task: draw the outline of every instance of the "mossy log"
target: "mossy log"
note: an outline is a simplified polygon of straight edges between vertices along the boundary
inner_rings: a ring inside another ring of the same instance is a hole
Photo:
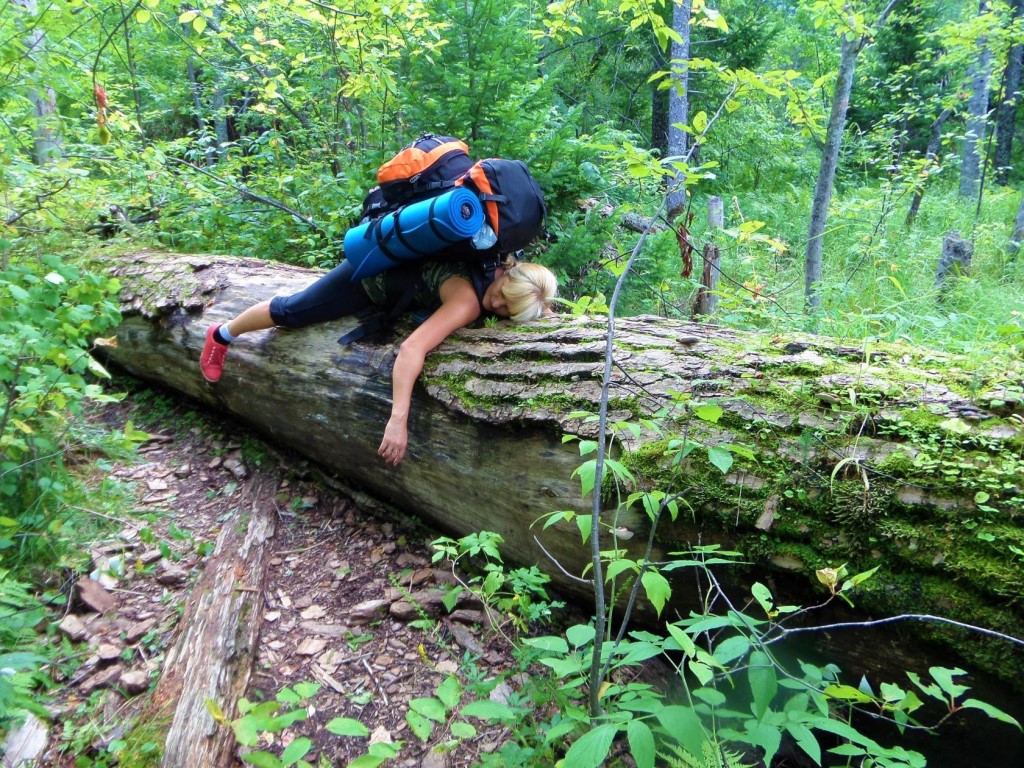
[[[678,494],[686,511],[659,529],[655,557],[699,543],[725,542],[774,572],[796,574],[812,585],[816,568],[848,564],[851,573],[881,566],[875,577],[858,587],[857,607],[868,614],[933,613],[1024,637],[1022,566],[1024,365],[978,370],[965,359],[916,347],[878,344],[845,344],[820,336],[747,332],[653,317],[618,319],[610,396],[612,421],[635,422],[664,412],[664,434],[621,427],[616,456],[634,475],[629,490],[658,488]],[[576,412],[598,410],[606,333],[605,318],[565,318],[517,327],[509,323],[460,331],[431,354],[414,397],[408,458],[396,469],[385,466],[375,453],[390,409],[390,366],[402,332],[342,348],[335,341],[358,321],[350,319],[297,331],[276,329],[251,335],[232,346],[224,376],[216,386],[203,381],[197,362],[207,324],[227,320],[249,304],[308,285],[316,272],[252,259],[146,252],[125,256],[113,271],[122,278],[124,321],[111,359],[132,373],[160,383],[251,423],[277,444],[294,448],[375,495],[455,533],[494,529],[506,539],[507,557],[542,565],[562,587],[582,593],[568,574],[580,574],[590,551],[570,521],[543,529],[538,519],[554,510],[589,511],[573,473],[581,461],[578,441],[563,442],[564,434],[592,440],[596,425]],[[925,631],[1006,679],[1024,679],[1021,655],[1002,643],[929,628]],[[634,549],[647,539],[649,521],[642,509],[614,510],[614,490],[609,482],[606,519]],[[753,455],[731,452],[732,465],[709,461],[707,448],[740,445]],[[683,462],[676,461],[680,439],[701,444]]]

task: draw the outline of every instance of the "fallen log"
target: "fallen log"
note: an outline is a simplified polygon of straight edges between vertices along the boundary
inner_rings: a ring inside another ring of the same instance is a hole
[[[1024,367],[978,372],[962,358],[909,346],[843,343],[812,335],[777,336],[649,317],[617,320],[611,397],[612,421],[635,421],[666,412],[662,435],[643,425],[617,430],[618,459],[634,474],[627,490],[657,487],[678,495],[688,510],[658,531],[655,558],[700,543],[720,542],[739,548],[753,562],[815,584],[815,569],[848,564],[851,574],[881,565],[878,574],[858,588],[857,608],[874,616],[904,612],[937,614],[1024,637],[1021,569],[1024,462],[1021,458]],[[582,461],[576,442],[564,443],[563,434],[593,440],[595,424],[576,412],[597,411],[606,331],[604,318],[555,320],[519,327],[506,323],[458,332],[431,355],[414,397],[408,458],[397,468],[387,468],[375,454],[390,408],[390,366],[401,334],[341,347],[335,341],[358,321],[350,319],[298,331],[278,329],[250,335],[232,347],[224,376],[216,386],[202,380],[197,362],[207,324],[228,319],[256,301],[304,287],[317,273],[260,260],[144,252],[124,256],[112,270],[121,278],[124,321],[110,359],[137,376],[153,380],[254,425],[275,444],[292,447],[369,492],[456,534],[491,529],[504,536],[509,558],[541,564],[562,588],[582,595],[576,575],[589,560],[589,548],[568,521],[543,530],[537,519],[555,510],[590,511],[573,472]],[[950,645],[965,657],[1008,680],[1024,680],[1022,655],[1005,644],[929,625],[917,632]],[[615,511],[609,502],[606,517],[628,547],[646,540],[650,521],[641,508]],[[680,446],[687,440],[701,445],[680,463]]]
[[[234,764],[236,744],[231,727],[215,722],[206,701],[213,702],[228,720],[239,716],[236,705],[248,686],[256,657],[264,602],[265,576],[277,515],[274,500],[275,488],[262,489],[257,478],[249,482],[243,497],[249,501],[247,528],[231,521],[222,528],[210,560],[187,600],[181,623],[182,630],[173,648],[167,653],[164,670],[149,706],[159,718],[171,717],[160,765],[166,768],[189,766],[225,766]]]

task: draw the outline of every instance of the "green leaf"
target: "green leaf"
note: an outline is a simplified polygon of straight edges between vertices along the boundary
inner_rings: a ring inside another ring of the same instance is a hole
[[[596,459],[591,459],[578,466],[574,471],[572,476],[579,477],[581,484],[581,492],[583,496],[587,496],[594,489],[596,473]]]
[[[770,590],[763,584],[757,582],[750,588],[755,599],[767,614],[771,613],[773,602],[773,598]]]
[[[693,129],[699,134],[703,133],[706,129],[708,125],[708,118],[706,112],[700,110],[694,117],[692,121]]]
[[[976,699],[967,699],[962,702],[960,706],[964,708],[970,708],[980,710],[992,718],[1005,723],[1015,726],[1019,729],[1023,730],[1021,724],[1015,718],[990,704]]]
[[[678,705],[671,705],[662,708],[654,714],[667,733],[677,740],[693,755],[703,755],[703,744],[707,739],[703,726],[699,717],[692,708]]]
[[[702,405],[694,409],[694,413],[701,420],[714,424],[718,422],[724,413],[723,409],[716,405]]]
[[[635,572],[640,570],[636,562],[628,558],[620,558],[609,563],[605,571],[605,580],[610,581],[618,576],[625,571],[631,570]]]
[[[460,714],[464,717],[472,717],[485,720],[496,721],[508,721],[516,719],[516,714],[511,708],[504,704],[490,700],[478,700],[471,703],[462,708]]]
[[[953,677],[967,674],[965,670],[958,668],[953,669],[938,667],[932,667],[928,669],[932,677],[944,692],[954,699],[965,693],[970,688],[954,683]]]
[[[650,728],[643,721],[634,719],[630,721],[627,727],[627,737],[631,752],[637,768],[654,768],[656,754],[654,737]]]
[[[320,690],[321,686],[319,683],[307,682],[299,682],[294,687],[295,691],[301,699],[307,699],[312,697]]]
[[[875,566],[875,567],[867,571],[859,573],[844,582],[840,591],[846,591],[853,588],[870,578],[882,566]]]
[[[453,736],[462,739],[473,739],[477,734],[477,730],[472,724],[460,721],[460,722],[451,723],[450,730]]]
[[[774,757],[778,750],[781,743],[781,731],[776,727],[766,722],[759,722],[747,730],[747,737],[751,743],[762,748],[765,751],[764,760],[765,765],[771,765]]]
[[[325,726],[326,730],[333,734],[344,736],[367,737],[371,734],[368,728],[359,721],[351,718],[341,717],[332,720]]]
[[[667,579],[662,575],[656,571],[648,570],[642,575],[641,580],[647,596],[659,616],[671,594],[671,587]]]
[[[715,707],[720,706],[726,702],[726,696],[721,692],[713,688],[702,687],[693,690],[693,695],[710,706]]]
[[[347,768],[376,768],[391,758],[380,756],[367,754],[358,757],[348,763]]]
[[[302,759],[309,751],[312,747],[312,742],[309,738],[303,737],[297,737],[285,749],[281,755],[281,761],[284,766],[290,766]]]
[[[593,641],[596,634],[595,629],[592,625],[585,625],[580,624],[569,627],[566,631],[566,639],[575,647],[579,647]]]
[[[618,729],[616,725],[605,724],[592,729],[577,740],[566,753],[563,764],[565,768],[598,768],[605,760]]]
[[[255,746],[258,742],[261,729],[259,723],[259,719],[250,715],[247,715],[232,722],[232,728],[239,743],[245,746]]]
[[[718,446],[712,446],[707,448],[708,460],[724,474],[728,473],[734,461],[732,454],[727,450]]]
[[[406,711],[406,720],[411,730],[416,737],[425,742],[429,739],[433,729],[433,723],[425,717],[412,710]]]
[[[437,697],[449,711],[455,709],[458,705],[461,699],[462,693],[461,686],[457,678],[453,675],[449,675],[441,684],[437,690]]]
[[[821,765],[821,748],[814,734],[805,726],[801,723],[797,722],[788,722],[785,727],[799,747],[814,761],[816,765]]]
[[[197,15],[192,21],[192,26],[194,30],[197,34],[202,34],[207,27],[207,19],[201,15]]]
[[[940,423],[938,426],[952,433],[962,435],[970,433],[971,429],[967,423],[960,419],[955,417],[946,420]]]
[[[589,541],[592,531],[593,517],[589,514],[584,514],[576,517],[576,523],[581,533],[583,543]]]
[[[713,655],[716,661],[723,665],[727,665],[732,662],[744,656],[750,648],[751,644],[749,638],[744,635],[734,635],[725,639],[715,647]]]
[[[705,662],[692,659],[688,662],[688,667],[702,685],[707,685],[713,679],[714,675],[713,669]]]
[[[696,647],[694,641],[680,628],[674,624],[667,624],[666,627],[671,637],[678,645],[680,650],[688,656],[692,657],[696,656]]]
[[[241,756],[242,761],[258,768],[281,768],[284,764],[279,757],[264,751],[254,751]]]
[[[543,637],[528,638],[523,641],[524,644],[540,650],[562,654],[567,654],[569,651],[569,646],[564,638],[557,636],[541,636]]]
[[[848,685],[833,684],[828,686],[822,691],[825,696],[833,699],[858,703],[869,703],[873,701],[872,697],[855,687]]]
[[[769,657],[763,651],[756,651],[751,654],[748,672],[748,679],[754,701],[753,709],[756,719],[762,720],[768,709],[777,691],[778,684],[775,670]]]
[[[300,696],[292,689],[285,687],[280,690],[275,697],[277,701],[284,703],[298,703],[300,700]]]
[[[439,723],[443,723],[447,717],[447,712],[445,706],[436,698],[431,697],[427,698],[415,698],[409,701],[409,705],[411,709],[424,717]]]

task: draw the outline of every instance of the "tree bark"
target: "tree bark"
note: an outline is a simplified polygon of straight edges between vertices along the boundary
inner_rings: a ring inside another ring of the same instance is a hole
[[[927,175],[930,170],[941,147],[942,137],[942,127],[945,122],[952,114],[952,110],[946,107],[932,123],[930,140],[925,153],[926,164],[922,169],[922,177],[915,189],[911,205],[905,220],[905,226],[910,227],[914,222],[918,214],[925,190]]]
[[[704,246],[703,255],[703,268],[701,284],[694,306],[694,316],[710,316],[714,314],[717,308],[718,297],[717,292],[718,281],[721,272],[719,264],[720,255],[718,246],[714,241],[715,235],[724,225],[724,208],[722,199],[718,197],[711,197],[708,201],[708,232],[709,242]]]
[[[981,153],[979,148],[986,134],[989,99],[988,81],[991,75],[992,61],[992,53],[985,37],[978,39],[979,52],[978,57],[971,70],[971,94],[969,100],[965,135],[962,147],[962,161],[959,191],[961,197],[973,198],[977,196],[981,170]],[[979,14],[985,14],[989,8],[988,0],[981,0]]]
[[[40,80],[38,74],[29,74],[28,96],[33,105],[34,115],[34,146],[33,159],[37,165],[47,165],[56,162],[61,156],[61,142],[58,121],[59,117],[53,88]],[[45,57],[45,33],[41,27],[34,24],[25,39],[26,53],[27,57],[39,66],[39,61]],[[38,13],[38,0],[11,0],[14,4],[20,6],[33,17]]]
[[[690,30],[691,0],[678,0],[673,9],[673,29],[683,38],[681,43],[673,42],[671,48],[672,72],[672,86],[669,91],[668,120],[668,156],[681,159],[686,156],[688,145],[688,134],[681,128],[689,123],[688,82],[689,75],[688,62],[690,55]],[[677,173],[678,182],[672,182],[675,186],[669,196],[666,208],[668,221],[673,221],[686,206],[685,186]]]
[[[657,532],[654,560],[698,543],[737,546],[753,562],[813,585],[815,568],[847,564],[852,573],[881,565],[885,575],[864,585],[857,608],[874,612],[932,612],[1024,636],[1024,590],[1010,545],[1024,549],[1019,526],[1024,508],[1014,489],[1024,486],[1024,470],[1012,458],[1024,443],[1020,386],[1024,365],[1013,363],[978,371],[970,361],[912,346],[851,345],[809,335],[774,336],[649,317],[618,320],[610,422],[648,418],[667,407],[666,435],[621,430],[617,456],[636,476],[627,491],[655,487],[677,495],[689,511]],[[575,443],[562,443],[563,433],[593,440],[596,426],[577,412],[598,410],[606,321],[583,318],[462,330],[430,354],[413,399],[409,455],[397,469],[385,466],[375,453],[390,410],[390,370],[399,336],[342,347],[335,340],[358,322],[352,318],[295,331],[277,329],[248,335],[232,345],[223,378],[215,386],[203,381],[197,362],[207,324],[225,321],[255,302],[302,288],[319,273],[255,260],[145,252],[121,257],[112,270],[121,279],[124,320],[109,358],[133,374],[162,384],[255,426],[274,443],[301,452],[365,490],[455,534],[491,529],[505,537],[508,558],[544,566],[561,588],[579,596],[582,586],[566,574],[580,575],[589,555],[574,524],[562,522],[545,529],[536,521],[556,509],[590,515],[573,472],[582,461]],[[935,633],[935,637],[1003,676],[1024,676],[1022,655],[1006,647]],[[619,544],[636,555],[650,528],[643,509],[614,510],[608,485],[607,522],[619,532]],[[747,445],[757,459],[737,458],[725,474],[708,463],[706,446]],[[670,440],[697,440],[702,447],[678,464]],[[706,422],[692,415],[697,404],[718,405],[723,416]],[[679,588],[675,597],[684,613],[692,588]],[[976,535],[988,531],[1000,537],[998,548]],[[971,530],[955,521],[974,519]]]
[[[1020,251],[1022,242],[1024,242],[1024,197],[1023,195],[1015,217],[1014,228],[1008,248],[1010,255],[1017,255]]]
[[[213,555],[188,599],[181,622],[182,633],[166,658],[163,673],[149,706],[151,711],[162,715],[174,707],[160,765],[166,768],[233,765],[236,742],[230,727],[216,724],[207,707],[207,700],[213,700],[229,720],[237,717],[236,704],[246,690],[255,663],[263,609],[266,568],[276,524],[275,488],[262,489],[255,477],[244,496],[251,499],[248,528],[232,524],[222,526]]]
[[[1012,146],[1024,64],[1024,44],[1018,43],[1009,47],[1007,54],[1007,63],[1003,73],[1002,99],[997,108],[996,119],[996,147],[994,156],[995,176],[996,183],[1004,186],[1008,184],[1012,158]],[[1013,20],[1019,20],[1024,12],[1024,0],[1013,0]]]
[[[805,302],[808,309],[815,310],[820,304],[820,284],[822,276],[822,258],[823,240],[828,209],[833,189],[852,86],[856,59],[861,46],[861,41],[843,38],[838,75],[822,157],[819,167],[812,207],[807,245],[805,251]]]
[[[860,52],[870,40],[866,34],[858,38],[843,35],[840,54],[840,62],[823,152],[816,183],[809,228],[808,240],[805,252],[805,307],[812,312],[820,306],[820,284],[822,276],[822,248],[828,209],[833,189],[853,81],[856,60]],[[882,26],[900,0],[890,0],[875,25],[875,30]]]

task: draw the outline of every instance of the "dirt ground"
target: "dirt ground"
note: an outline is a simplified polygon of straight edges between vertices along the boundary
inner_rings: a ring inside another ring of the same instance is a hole
[[[121,754],[121,765],[144,764],[158,737],[137,726],[161,674],[164,659],[179,636],[185,599],[211,554],[219,531],[252,505],[253,488],[271,488],[277,523],[269,561],[255,669],[244,697],[256,702],[274,698],[283,688],[311,682],[322,686],[307,703],[308,718],[263,739],[260,747],[279,755],[292,740],[305,735],[314,745],[304,758],[314,765],[342,766],[366,751],[369,740],[403,742],[399,755],[387,765],[438,768],[471,765],[482,753],[496,750],[510,734],[501,728],[477,722],[477,735],[454,742],[445,725],[435,725],[428,742],[413,734],[405,719],[411,699],[432,696],[445,677],[464,674],[463,660],[472,656],[485,679],[508,677],[514,667],[506,640],[491,630],[479,604],[463,601],[450,616],[440,603],[443,587],[456,577],[441,563],[433,565],[430,542],[440,534],[330,482],[300,457],[275,452],[239,424],[195,413],[193,404],[173,402],[173,395],[142,390],[125,403],[104,408],[93,419],[115,426],[131,421],[149,435],[133,461],[118,462],[106,477],[131,498],[136,513],[117,520],[116,533],[93,548],[94,584],[79,583],[75,599],[59,630],[87,658],[51,706],[57,715],[40,765],[68,768],[83,753],[104,760],[106,747],[120,738],[130,745]],[[372,734],[371,739],[337,736],[323,727],[335,717],[357,718]],[[490,697],[508,696],[515,681],[507,680]]]

